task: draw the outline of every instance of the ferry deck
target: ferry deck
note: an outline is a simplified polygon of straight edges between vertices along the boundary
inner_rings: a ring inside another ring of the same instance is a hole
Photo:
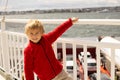
[[[5,25],[7,22],[12,23],[25,23],[30,19],[2,19],[0,20],[1,25],[0,38],[0,67],[3,69],[1,73],[0,74],[0,80],[7,80],[7,78],[9,75],[9,79],[12,78],[11,80],[22,80],[23,66],[23,50],[27,41],[27,40],[26,36],[22,33],[6,31],[6,25]],[[82,51],[84,51],[84,53],[87,53],[87,50],[88,52],[89,48],[95,48],[94,53],[95,51],[94,56],[95,54],[94,58],[96,58],[97,62],[97,71],[96,69],[97,75],[97,80],[101,80],[100,72],[101,61],[100,63],[101,57],[100,58],[101,49],[104,48],[110,48],[113,54],[111,54],[111,59],[110,64],[111,62],[110,68],[111,72],[110,70],[111,77],[110,75],[111,80],[115,80],[116,67],[115,66],[115,49],[120,49],[120,44],[118,43],[110,43],[104,42],[102,43],[97,41],[74,39],[63,38],[59,38],[53,45],[53,48],[55,52],[56,57],[58,57],[58,54],[56,54],[60,51],[62,51],[63,60],[63,64],[65,71],[66,69],[66,63],[67,49],[71,48],[73,50],[71,50],[73,58],[74,65],[73,70],[73,79],[76,80],[77,80],[77,72],[76,68],[77,64],[76,60],[77,58],[76,53],[77,53],[81,52],[79,50],[78,48],[82,48]],[[79,19],[79,21],[75,24],[82,25],[88,24],[91,25],[120,25],[120,20],[118,19],[96,19]],[[53,20],[47,19],[41,19],[41,21],[45,24],[58,24],[64,21],[66,20],[64,19],[57,19]],[[84,57],[84,76],[83,74],[84,80],[88,80],[87,60],[87,55],[85,54]],[[35,80],[37,80],[37,76],[35,74]],[[71,46],[66,46],[69,44]],[[1,74],[3,73],[4,75]],[[77,48],[78,50],[76,50]],[[10,74],[8,75],[6,74]],[[82,80],[81,78],[80,80]],[[58,45],[59,44],[61,45]]]

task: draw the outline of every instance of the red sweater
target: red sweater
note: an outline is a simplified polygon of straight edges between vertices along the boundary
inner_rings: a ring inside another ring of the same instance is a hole
[[[41,39],[38,43],[34,43],[30,41],[29,42],[29,43],[25,49],[24,50],[24,68],[26,80],[34,80],[34,73],[33,75],[34,71],[40,79],[41,80],[50,80],[54,78],[54,77],[60,73],[63,68],[61,64],[56,58],[53,50],[51,45],[52,45],[53,42],[60,36],[71,26],[72,26],[72,22],[70,18],[69,20],[68,20],[62,24],[60,25],[52,31],[47,34],[44,34]]]

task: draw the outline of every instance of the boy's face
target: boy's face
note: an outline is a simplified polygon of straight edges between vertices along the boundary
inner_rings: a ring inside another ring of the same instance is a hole
[[[40,41],[42,34],[39,29],[32,29],[28,31],[27,35],[29,39],[30,40],[34,43],[38,43]]]

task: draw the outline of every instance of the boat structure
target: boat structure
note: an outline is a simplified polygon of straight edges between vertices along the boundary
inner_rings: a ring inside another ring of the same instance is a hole
[[[114,43],[118,43],[119,45],[120,41],[116,39],[109,36],[107,36],[103,38],[99,41],[102,42]],[[114,54],[115,58],[115,63],[118,70],[120,70],[120,61],[119,63],[120,55],[120,49],[115,49],[115,56]],[[110,58],[113,56],[111,55],[112,53],[110,49],[108,48],[102,48],[101,50],[103,54],[107,59],[112,60]]]
[[[119,53],[120,45],[119,41],[116,40],[112,38],[108,38],[107,37],[107,41],[112,41],[114,42],[104,42],[105,41],[104,39],[106,38],[101,39],[101,41],[93,40],[87,40],[76,38],[58,38],[54,44],[53,42],[53,48],[57,59],[63,64],[63,68],[70,73],[74,80],[93,80],[90,78],[96,78],[96,80],[100,80],[104,79],[103,76],[103,75],[112,80],[120,80],[119,79],[119,65],[120,67],[119,60]],[[0,35],[0,79],[5,80],[22,80],[24,76],[22,75],[24,74],[23,67],[23,51],[25,46],[28,41],[27,38],[24,33],[15,32],[9,31],[6,30],[7,24],[7,23],[11,23],[13,24],[18,23],[25,24],[29,19],[8,19],[2,18],[4,19],[0,19],[1,26]],[[75,24],[80,25],[120,25],[120,20],[118,19],[105,19],[107,20],[101,19],[79,19],[77,23]],[[44,23],[45,24],[59,24],[65,21],[67,19],[37,19]],[[103,53],[103,55],[107,60],[107,57],[111,59],[108,59],[109,63],[110,62],[109,68],[108,70],[107,65],[108,64],[104,63],[104,59],[101,63],[101,53]],[[37,80],[37,76],[35,74],[35,80]],[[85,55],[83,56],[79,56],[80,54]],[[111,55],[113,57],[110,57],[110,53]],[[115,74],[116,72],[117,74],[117,75]],[[89,54],[90,56],[87,55]],[[106,67],[106,71],[105,69]]]
[[[108,60],[106,62],[106,66],[109,71],[111,71],[110,63],[111,65],[110,61],[111,63],[111,59],[113,56],[116,70],[116,74],[119,75],[120,75],[120,61],[119,63],[120,55],[120,49],[115,49],[114,51],[109,48],[101,48],[101,52],[102,54],[105,58],[104,59]],[[113,37],[107,36],[104,37],[101,37],[100,42],[103,43],[105,42],[110,43],[114,43],[119,44],[120,42],[119,40],[115,39],[114,35]]]

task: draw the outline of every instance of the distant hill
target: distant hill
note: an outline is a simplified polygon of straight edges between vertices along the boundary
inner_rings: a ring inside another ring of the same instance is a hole
[[[0,15],[4,14],[9,15],[13,14],[11,15],[16,14],[31,14],[32,13],[36,14],[49,13],[61,13],[68,12],[75,13],[79,13],[92,12],[120,12],[120,6],[116,6],[114,7],[101,7],[87,8],[81,8],[67,9],[55,9],[41,10],[38,9],[36,10],[22,11],[16,11],[4,12],[0,12]]]

